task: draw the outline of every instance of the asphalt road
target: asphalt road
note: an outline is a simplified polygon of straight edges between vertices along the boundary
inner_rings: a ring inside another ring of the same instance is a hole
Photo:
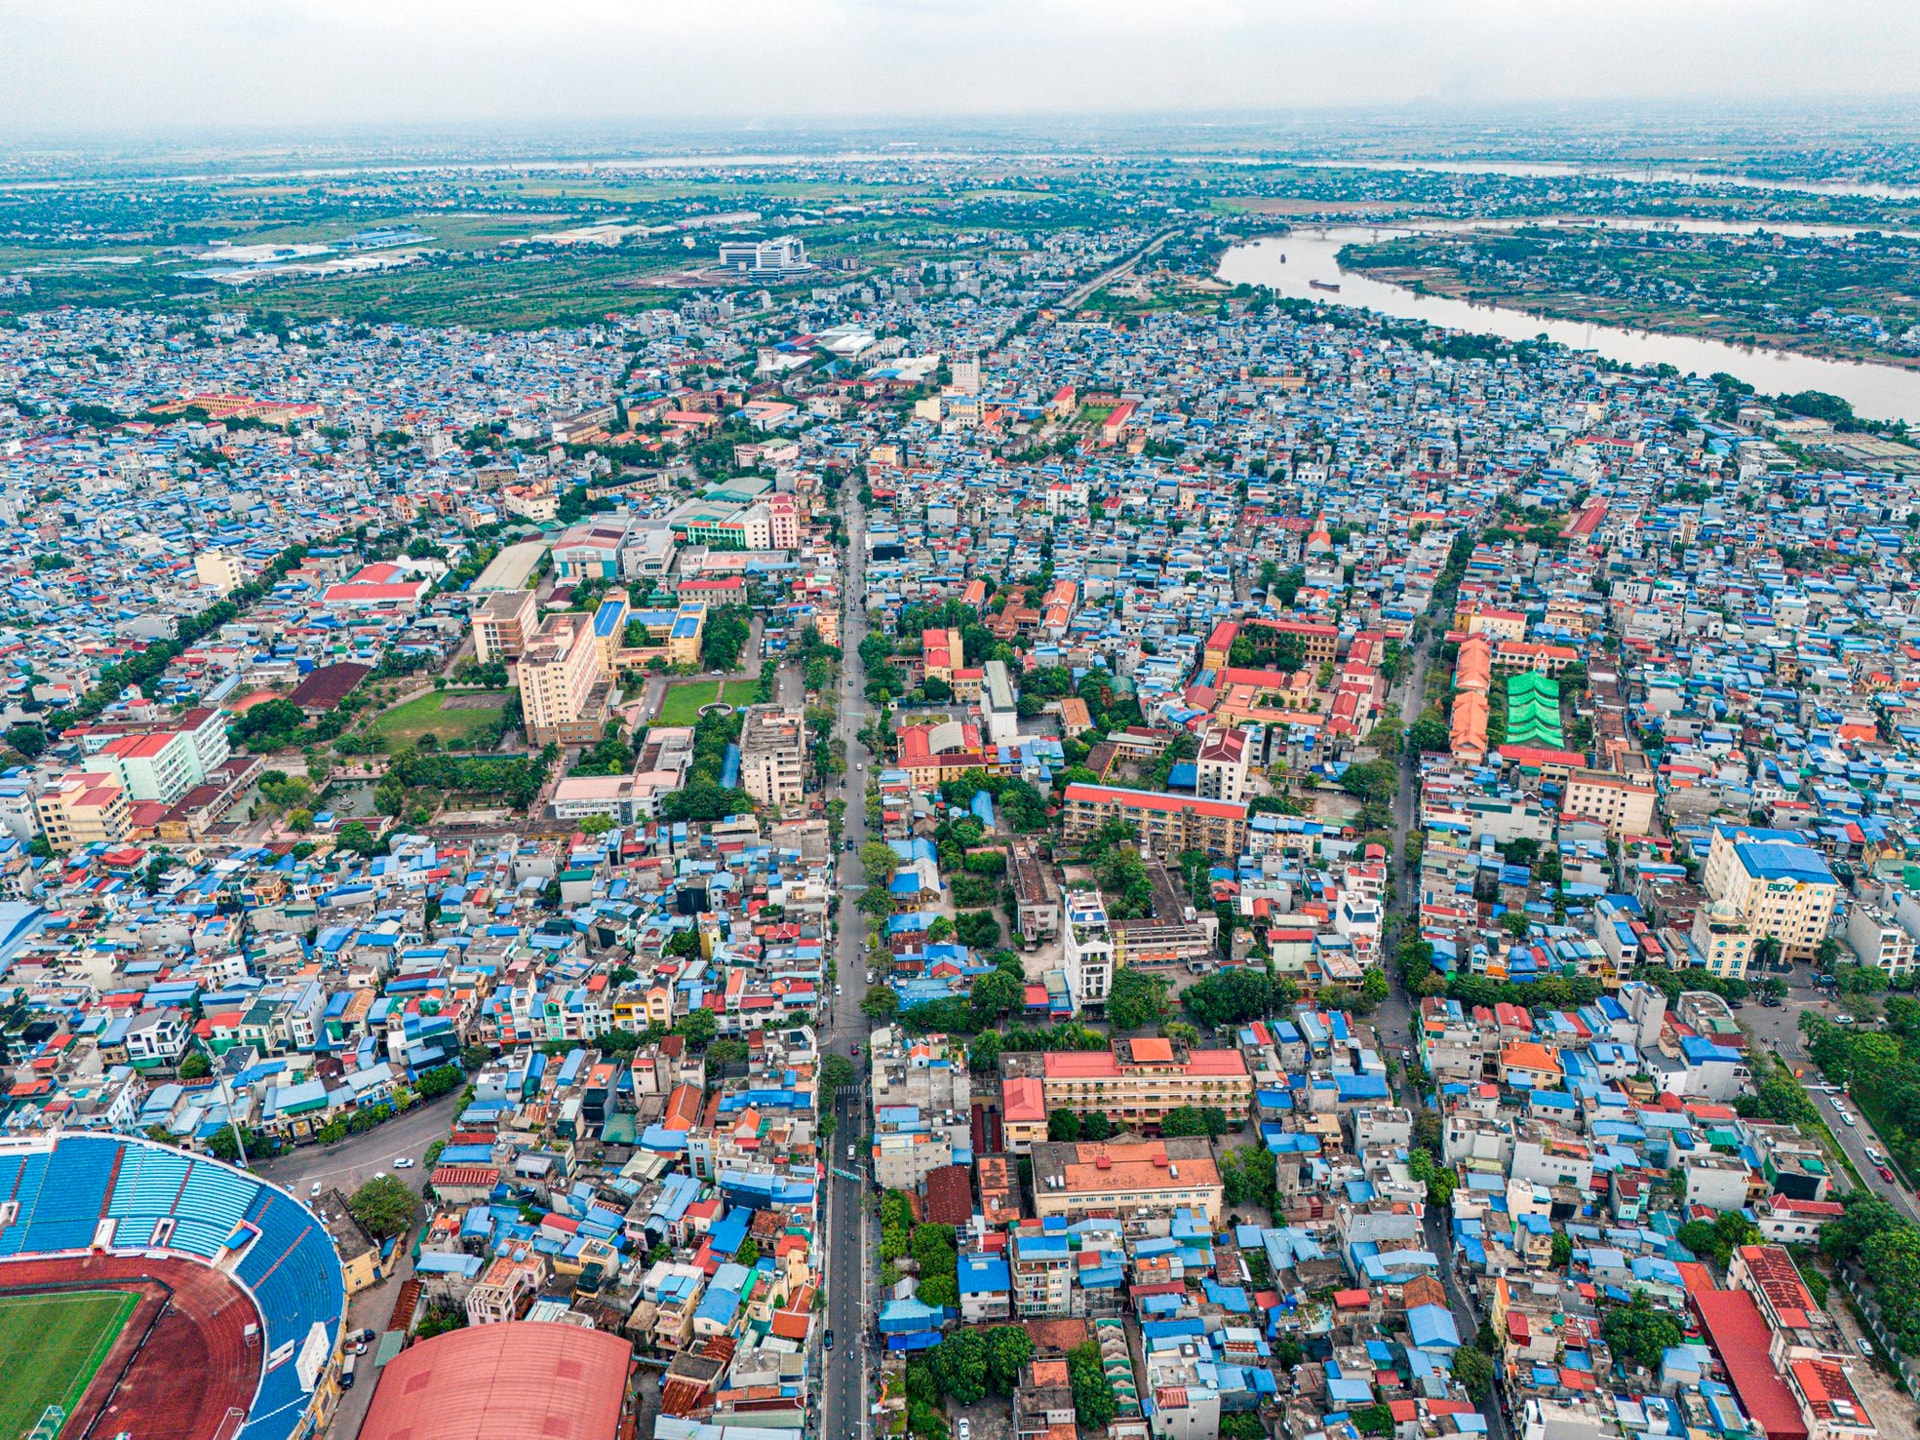
[[[1076,308],[1100,288],[1130,273],[1140,262],[1159,249],[1165,242],[1185,227],[1175,226],[1157,234],[1140,249],[1074,289],[1056,303],[1061,311],[1070,311]]]
[[[380,1171],[401,1179],[417,1192],[423,1189],[428,1174],[420,1162],[427,1145],[448,1135],[457,1113],[458,1091],[429,1102],[423,1103],[373,1129],[330,1146],[310,1145],[274,1158],[253,1161],[253,1171],[306,1201],[312,1184],[317,1181],[349,1195]],[[392,1162],[404,1156],[417,1162],[412,1170],[397,1170]]]
[[[854,905],[860,891],[858,850],[868,837],[863,796],[874,762],[856,734],[865,722],[864,667],[857,652],[865,633],[862,588],[861,538],[865,520],[856,500],[845,490],[849,521],[846,622],[842,629],[842,689],[839,697],[840,733],[847,747],[843,836],[854,848],[837,856],[843,881],[836,961],[840,996],[833,998],[820,1038],[826,1051],[856,1058],[870,1029],[858,1003],[865,990],[865,921]],[[866,1310],[870,1278],[865,1256],[867,1184],[830,1175],[827,1196],[827,1327],[835,1336],[835,1348],[823,1354],[821,1434],[824,1440],[864,1437],[868,1421],[866,1399],[869,1326]],[[864,1075],[852,1093],[835,1098],[836,1132],[830,1144],[829,1164],[837,1170],[866,1175],[866,1161],[848,1162],[847,1149],[865,1135]]]
[[[1757,1000],[1747,1000],[1738,1017],[1758,1047],[1773,1051],[1808,1086],[1823,1084],[1821,1073],[1803,1049],[1797,1023],[1801,1014],[1810,1010],[1829,1016],[1850,1011],[1846,1001],[1829,1001],[1812,985],[1805,967],[1795,967],[1786,1001],[1778,1008],[1762,1007]],[[1920,1205],[1912,1192],[1896,1182],[1885,1181],[1865,1151],[1869,1143],[1884,1154],[1885,1147],[1858,1106],[1842,1096],[1844,1112],[1854,1118],[1855,1125],[1846,1126],[1831,1096],[1814,1092],[1813,1099],[1834,1138],[1859,1173],[1864,1185],[1920,1224]],[[1841,1172],[1836,1178],[1842,1189],[1850,1188],[1850,1178]]]
[[[254,1162],[253,1171],[306,1202],[315,1181],[348,1195],[382,1171],[420,1192],[430,1174],[423,1163],[424,1151],[432,1142],[446,1138],[455,1120],[460,1091],[417,1106],[372,1130],[329,1146],[308,1146],[279,1157]],[[407,1255],[413,1240],[407,1237],[389,1279],[351,1298],[346,1321],[349,1329],[385,1330],[402,1284],[412,1271]],[[354,1388],[343,1392],[328,1429],[334,1440],[354,1440],[364,1420],[378,1381],[371,1350],[359,1360]],[[416,1161],[412,1169],[396,1169],[393,1162],[402,1156]]]

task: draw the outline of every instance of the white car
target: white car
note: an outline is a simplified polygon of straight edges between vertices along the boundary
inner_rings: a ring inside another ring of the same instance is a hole
[[[835,985],[834,993],[836,997],[842,995],[842,986],[838,984]]]
[[[959,1440],[970,1440],[971,1435],[970,1420],[963,1416],[959,1421],[957,1434]]]
[[[416,1161],[409,1157],[399,1157],[394,1162],[395,1169],[407,1169],[414,1168]]]
[[[318,1181],[314,1181],[310,1188],[310,1199],[317,1199],[322,1193],[324,1187],[322,1182]]]
[[[387,1178],[387,1172],[381,1171],[376,1171],[372,1177],[372,1179],[377,1180]]]

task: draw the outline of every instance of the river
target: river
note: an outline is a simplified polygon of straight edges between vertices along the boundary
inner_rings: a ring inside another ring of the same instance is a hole
[[[1336,255],[1345,245],[1378,243],[1398,235],[1458,226],[1380,227],[1354,225],[1300,230],[1234,247],[1222,259],[1217,276],[1226,283],[1264,285],[1280,295],[1362,307],[1384,315],[1516,340],[1540,337],[1620,362],[1672,365],[1683,373],[1725,372],[1751,384],[1763,394],[1817,390],[1842,396],[1864,417],[1920,424],[1920,371],[1737,346],[1718,341],[1539,316],[1520,309],[1417,294],[1409,289],[1340,268]],[[1314,280],[1340,287],[1336,294],[1311,287]]]

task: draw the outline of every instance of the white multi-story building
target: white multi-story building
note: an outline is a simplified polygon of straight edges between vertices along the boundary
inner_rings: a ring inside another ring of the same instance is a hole
[[[803,718],[797,711],[777,706],[754,706],[745,711],[741,736],[740,784],[760,804],[782,808],[801,803],[804,798],[805,730]]]
[[[1064,973],[1067,987],[1076,1015],[1090,1005],[1103,1005],[1111,991],[1115,960],[1114,946],[1103,902],[1096,891],[1074,891],[1064,897],[1066,920],[1064,928]]]
[[[767,278],[802,272],[815,268],[808,260],[804,241],[791,236],[759,241],[723,242],[719,248],[719,262],[722,267],[739,270],[749,278]]]
[[[1884,970],[1895,982],[1909,974],[1915,966],[1915,945],[1913,937],[1894,914],[1863,902],[1853,906],[1847,915],[1846,940],[1864,967]]]
[[[911,1037],[892,1027],[883,1027],[872,1034],[873,1144],[869,1155],[876,1184],[886,1188],[916,1190],[931,1172],[953,1164],[956,1149],[965,1152],[971,1139],[971,1078],[963,1043],[943,1035]]]
[[[1238,803],[1246,798],[1248,767],[1246,737],[1237,729],[1224,728],[1211,730],[1201,742],[1196,760],[1196,794],[1203,799]]]
[[[114,776],[126,790],[130,800],[172,804],[203,778],[198,753],[191,733],[174,731],[153,734],[121,736],[81,763],[87,771]]]
[[[1017,739],[1019,719],[1016,695],[1009,671],[1004,663],[998,660],[987,660],[983,667],[980,707],[986,721],[988,743],[996,745],[1013,743]]]
[[[1220,1393],[1214,1380],[1215,1372],[1210,1349],[1204,1349],[1192,1339],[1184,1338],[1148,1352],[1145,1357],[1148,1390],[1157,1398],[1150,1429],[1156,1440],[1218,1440],[1220,1418]]]

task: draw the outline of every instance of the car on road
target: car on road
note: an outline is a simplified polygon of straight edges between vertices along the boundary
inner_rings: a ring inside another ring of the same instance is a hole
[[[310,1191],[310,1199],[317,1199],[322,1193],[324,1187],[321,1181],[316,1180],[311,1184]]]
[[[1744,1001],[1737,998],[1727,1000],[1729,1010],[1740,1010],[1744,1009]]]
[[[1863,1357],[1871,1358],[1874,1352],[1872,1344],[1865,1337],[1856,1339],[1855,1345]]]
[[[1887,1156],[1870,1143],[1863,1148],[1869,1162],[1877,1166],[1885,1163]]]
[[[411,1157],[400,1157],[393,1162],[396,1169],[407,1169],[414,1168],[416,1162]]]
[[[1850,1128],[1856,1128],[1856,1121],[1853,1115],[1849,1112],[1841,1112],[1840,1117],[1844,1125]]]
[[[828,1350],[832,1349],[834,1345],[834,1336],[832,1330],[830,1329],[825,1332],[824,1339],[824,1348]]]
[[[847,1160],[852,1163],[856,1158],[856,1146],[851,1144],[847,1148]]]
[[[963,1416],[959,1421],[957,1434],[959,1440],[971,1440],[971,1433],[970,1420]]]
[[[376,1180],[387,1178],[387,1172],[383,1171],[376,1171],[372,1178]]]
[[[1843,1026],[1849,1026],[1855,1023],[1855,1017],[1848,1013],[1839,1013],[1834,1016],[1834,1023]]]
[[[1760,1003],[1763,1008],[1779,1008],[1783,1002],[1777,997],[1769,995],[1763,995],[1760,999]]]
[[[1895,1175],[1889,1166],[1883,1163],[1876,1166],[1876,1171],[1883,1180],[1891,1185],[1897,1183]]]

